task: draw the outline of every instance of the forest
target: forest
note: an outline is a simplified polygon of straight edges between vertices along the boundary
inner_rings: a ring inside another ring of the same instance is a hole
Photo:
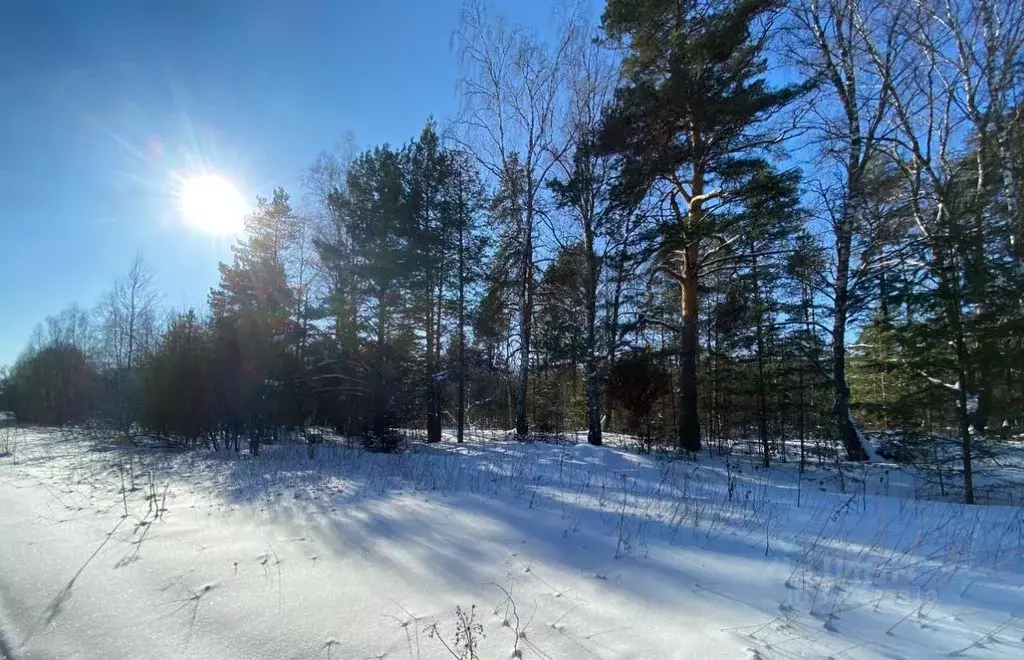
[[[427,442],[467,439],[473,429],[501,429],[520,441],[557,440],[580,434],[597,446],[610,434],[632,435],[645,450],[726,453],[747,442],[764,463],[863,461],[874,451],[864,436],[900,435],[899,455],[930,456],[935,442],[954,446],[965,502],[973,503],[973,458],[1024,431],[1024,5],[1014,0],[608,0],[602,9],[560,3],[542,34],[513,23],[482,2],[468,1],[452,36],[460,109],[450,117],[423,117],[423,130],[403,144],[357,146],[352,137],[314,158],[297,190],[275,189],[257,200],[204,309],[166,309],[143,257],[138,257],[100,300],[70,307],[40,323],[20,358],[0,374],[0,406],[25,423],[90,428],[123,436],[156,435],[187,445],[250,451],[294,433],[318,443],[323,428],[363,441],[372,450],[396,451],[411,434]]]

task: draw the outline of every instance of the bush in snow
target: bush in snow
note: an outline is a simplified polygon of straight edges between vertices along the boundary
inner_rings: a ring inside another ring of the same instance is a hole
[[[637,351],[619,360],[612,367],[608,382],[609,394],[628,414],[627,431],[641,439],[642,448],[649,451],[657,434],[651,421],[653,408],[658,399],[672,392],[672,380],[668,372],[655,360],[655,356],[649,351]]]
[[[391,453],[399,451],[404,446],[405,440],[402,434],[395,430],[390,428],[381,433],[376,433],[369,431],[361,437],[362,446],[369,451],[385,453]]]

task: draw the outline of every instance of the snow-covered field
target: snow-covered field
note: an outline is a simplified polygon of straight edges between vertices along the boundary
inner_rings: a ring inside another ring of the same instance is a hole
[[[275,658],[459,658],[456,606],[472,617],[478,658],[933,658],[937,657],[1008,658],[1024,656],[1024,516],[1020,507],[961,505],[912,497],[907,485],[878,464],[844,476],[812,471],[800,479],[791,464],[764,472],[745,460],[672,461],[613,448],[490,441],[415,446],[399,455],[372,454],[338,445],[321,445],[311,460],[305,446],[273,446],[257,457],[153,447],[131,448],[98,444],[70,434],[24,430],[0,463],[0,658],[23,659]]]

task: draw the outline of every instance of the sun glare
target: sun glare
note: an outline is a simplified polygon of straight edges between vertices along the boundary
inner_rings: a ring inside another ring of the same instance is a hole
[[[183,219],[190,227],[209,234],[223,236],[239,233],[243,228],[243,220],[248,208],[243,197],[236,187],[228,180],[216,174],[202,174],[185,178],[180,189],[180,208]]]

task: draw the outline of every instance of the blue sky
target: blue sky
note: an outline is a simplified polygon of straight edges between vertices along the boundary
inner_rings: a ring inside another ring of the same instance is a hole
[[[14,362],[37,322],[75,301],[90,307],[139,251],[151,266],[166,307],[200,306],[217,278],[217,262],[229,258],[229,241],[197,233],[183,226],[171,189],[172,176],[204,168],[226,175],[249,195],[268,194],[279,184],[300,198],[299,175],[315,156],[351,131],[361,147],[413,138],[430,114],[442,119],[456,110],[455,80],[458,66],[449,44],[462,0],[284,1],[9,0],[0,4],[0,364]],[[496,2],[517,21],[542,25],[550,13],[550,1]]]

